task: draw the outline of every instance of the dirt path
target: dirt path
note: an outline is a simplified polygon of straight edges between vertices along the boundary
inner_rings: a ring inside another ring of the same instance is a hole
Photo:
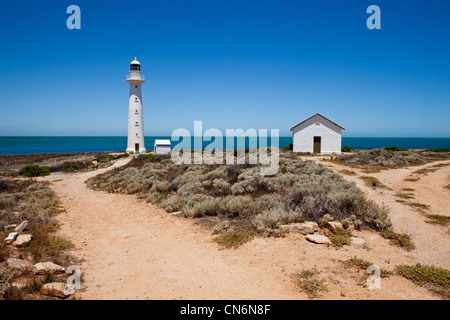
[[[72,253],[77,257],[83,259],[80,266],[83,273],[83,287],[81,295],[83,299],[307,299],[306,294],[300,293],[292,281],[292,274],[301,270],[315,268],[320,271],[320,277],[326,279],[329,291],[324,295],[323,299],[437,299],[431,293],[398,276],[383,280],[381,290],[369,290],[360,284],[361,275],[344,267],[340,261],[356,256],[373,262],[382,268],[391,270],[399,263],[416,263],[421,256],[390,245],[388,241],[373,232],[356,232],[355,236],[366,238],[367,246],[346,246],[340,249],[309,243],[301,235],[291,234],[284,238],[257,238],[235,250],[222,250],[212,240],[213,236],[190,219],[173,216],[147,203],[138,200],[135,196],[94,191],[87,188],[85,182],[88,178],[110,169],[102,169],[97,171],[66,175],[51,175],[45,179],[52,182],[51,187],[60,198],[67,212],[59,215],[58,219],[62,226],[59,233],[73,242],[76,248]],[[447,256],[436,260],[438,265],[449,265],[441,261],[448,257],[448,244],[447,249],[437,251],[441,254],[447,252]],[[117,167],[127,163],[128,159],[121,159],[113,166]]]
[[[334,163],[324,162],[315,157],[314,161],[321,163],[342,174],[347,180],[355,182],[359,188],[365,192],[368,198],[383,206],[387,206],[390,210],[390,218],[396,231],[410,235],[417,248],[410,252],[410,257],[419,263],[450,269],[450,239],[449,228],[444,226],[429,224],[425,215],[436,214],[450,216],[450,190],[443,188],[450,183],[450,160],[429,163],[419,166],[408,167],[399,169],[383,170],[377,173],[364,173],[359,170]],[[361,176],[373,176],[388,188],[385,188],[367,186]],[[430,208],[422,210],[410,206],[411,203],[424,204]],[[395,195],[400,194],[409,194],[410,199],[404,199]],[[424,174],[414,173],[425,169],[433,170]],[[345,174],[345,170],[355,171],[354,175]],[[412,178],[418,181],[405,181]],[[443,167],[435,167],[438,163]]]

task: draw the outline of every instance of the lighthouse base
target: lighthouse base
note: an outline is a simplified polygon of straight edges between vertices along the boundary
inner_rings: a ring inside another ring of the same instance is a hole
[[[126,153],[130,153],[133,154],[139,152],[141,154],[142,154],[146,153],[146,149],[144,148],[139,148],[139,150],[135,150],[134,148],[127,148],[126,151]]]

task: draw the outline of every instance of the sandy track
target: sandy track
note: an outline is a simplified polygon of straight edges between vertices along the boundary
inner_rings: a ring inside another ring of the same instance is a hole
[[[437,299],[434,295],[402,278],[395,276],[383,281],[381,290],[368,290],[358,283],[361,276],[344,268],[339,261],[356,256],[372,261],[382,268],[391,270],[399,263],[416,263],[424,260],[422,246],[419,253],[410,253],[402,249],[394,247],[375,233],[367,231],[354,234],[366,239],[369,250],[356,246],[349,246],[339,249],[308,243],[302,235],[291,234],[284,238],[257,238],[235,250],[221,250],[213,241],[210,233],[195,224],[195,220],[172,216],[150,204],[138,200],[135,196],[94,191],[86,188],[85,180],[110,168],[85,173],[52,175],[44,179],[52,181],[51,187],[60,198],[67,212],[59,215],[58,219],[62,226],[59,233],[73,242],[76,248],[72,253],[77,257],[83,259],[80,265],[83,275],[82,299],[306,299],[306,295],[297,290],[291,279],[293,273],[305,269],[317,268],[328,284],[329,292],[324,295],[323,299]],[[448,256],[429,260],[441,265],[449,265],[444,261]],[[127,163],[129,159],[120,159],[113,167],[117,167]],[[448,245],[438,253],[448,252]],[[420,225],[430,226],[422,221]],[[399,223],[393,216],[394,224]]]

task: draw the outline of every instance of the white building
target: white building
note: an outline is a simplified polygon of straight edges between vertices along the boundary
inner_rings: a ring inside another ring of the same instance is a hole
[[[128,126],[128,136],[126,153],[144,153],[146,152],[144,140],[143,113],[141,91],[141,84],[145,82],[144,76],[142,75],[140,63],[135,58],[130,65],[129,75],[127,75],[126,80],[130,85],[129,105]]]
[[[293,152],[299,152],[319,154],[333,154],[331,153],[340,154],[341,152],[341,133],[344,128],[323,116],[318,113],[289,129],[293,132]]]
[[[171,152],[171,141],[169,140],[162,140],[156,139],[154,143],[154,153],[157,154],[166,154]]]

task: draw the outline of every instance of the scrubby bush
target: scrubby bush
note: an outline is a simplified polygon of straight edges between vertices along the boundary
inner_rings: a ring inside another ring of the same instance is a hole
[[[360,227],[364,225],[379,230],[390,230],[391,226],[387,208],[381,208],[368,201],[362,191],[353,183],[347,181],[329,169],[313,162],[299,160],[290,153],[280,153],[279,172],[273,176],[261,176],[259,165],[242,164],[226,165],[203,165],[197,164],[176,166],[168,157],[153,161],[148,157],[131,161],[129,165],[95,177],[88,181],[88,187],[114,192],[134,193],[170,212],[181,211],[187,217],[199,217],[211,215],[218,215],[231,219],[235,219],[254,225],[258,231],[264,232],[274,230],[282,224],[307,220],[318,221],[325,216],[329,216],[336,220],[346,221]]]
[[[293,149],[293,144],[287,144],[289,145],[285,145],[283,149],[285,151],[292,151]]]
[[[28,165],[23,167],[19,170],[19,174],[26,177],[32,177],[45,176],[50,174],[50,172],[47,168],[38,166],[39,165]]]
[[[390,167],[399,167],[413,165],[417,165],[426,163],[426,160],[421,153],[410,151],[394,151],[383,148],[381,149],[363,150],[355,152],[351,154],[342,154],[333,160],[339,162],[352,166],[372,166],[389,168]]]
[[[396,151],[408,151],[408,149],[402,148],[400,148],[396,146],[390,146],[388,147],[384,147],[385,150]]]
[[[352,152],[353,150],[353,148],[349,146],[343,146],[341,149],[342,152]]]

